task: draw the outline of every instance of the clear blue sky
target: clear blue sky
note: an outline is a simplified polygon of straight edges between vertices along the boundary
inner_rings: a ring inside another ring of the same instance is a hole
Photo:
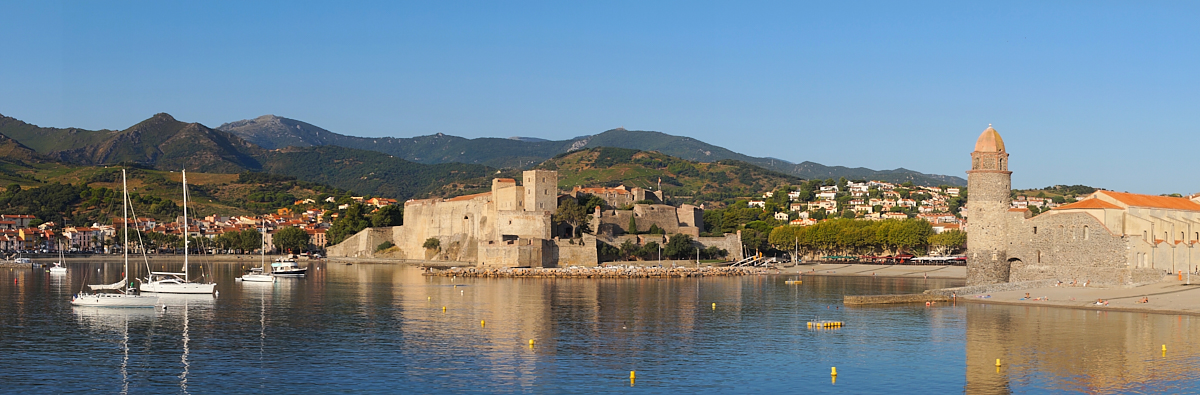
[[[877,169],[903,168],[964,177],[975,138],[990,122],[1002,133],[1010,152],[1015,188],[1081,184],[1142,193],[1200,192],[1195,152],[1200,148],[1200,2],[1008,2],[722,3],[689,1],[577,2],[230,2],[10,2],[0,0],[0,113],[43,126],[123,129],[160,111],[210,126],[266,114],[295,118],[347,135],[408,137],[439,132],[467,137],[525,136],[560,140],[620,127],[689,136],[750,155]]]

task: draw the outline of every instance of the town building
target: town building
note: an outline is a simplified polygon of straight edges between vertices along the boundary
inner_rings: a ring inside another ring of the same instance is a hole
[[[998,132],[990,126],[979,136],[971,156],[971,168],[968,172],[968,197],[966,215],[968,238],[967,282],[969,286],[1011,282],[1057,279],[1061,281],[1124,286],[1160,281],[1165,273],[1194,269],[1200,262],[1200,251],[1195,247],[1200,239],[1200,204],[1190,199],[1103,191],[1098,191],[1074,203],[1055,208],[1034,218],[1027,208],[1011,208],[1011,173],[1008,169],[1009,154]]]

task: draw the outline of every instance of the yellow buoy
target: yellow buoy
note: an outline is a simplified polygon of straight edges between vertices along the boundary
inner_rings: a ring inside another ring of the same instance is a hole
[[[1166,352],[1164,351],[1166,351],[1166,347],[1164,343],[1162,346],[1162,351]]]
[[[634,380],[635,378],[635,371],[630,370],[630,380]]]
[[[1001,366],[1001,361],[1000,359],[996,359],[996,366],[999,367]]]
[[[446,311],[446,307],[444,305],[442,308],[443,313],[444,312]]]
[[[431,301],[431,296],[426,298],[428,299],[426,300]]]
[[[831,376],[837,376],[837,374],[836,367],[832,367],[831,370]]]
[[[485,325],[485,321],[483,320],[481,320],[481,327],[484,327]]]
[[[712,302],[712,309],[715,310],[716,306],[716,305],[715,301],[713,304]]]
[[[535,341],[534,339],[530,339],[529,342],[529,347],[531,347],[531,348],[535,346]]]

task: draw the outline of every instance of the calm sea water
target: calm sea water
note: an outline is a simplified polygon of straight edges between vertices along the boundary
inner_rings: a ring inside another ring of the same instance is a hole
[[[1074,391],[1091,393],[1194,392],[1200,390],[1199,317],[969,304],[841,308],[841,297],[848,294],[907,293],[962,284],[951,280],[811,277],[799,285],[785,285],[786,276],[622,280],[474,279],[426,277],[406,266],[318,263],[307,279],[281,279],[273,284],[237,283],[240,265],[218,264],[203,268],[218,284],[219,296],[165,298],[166,311],[75,308],[67,300],[86,283],[114,282],[120,278],[120,263],[69,263],[70,273],[61,277],[25,268],[0,272],[0,393],[333,393],[537,392],[542,393],[642,392],[681,393],[815,392],[820,393],[984,393]],[[843,320],[841,329],[809,330],[805,323],[815,320]]]

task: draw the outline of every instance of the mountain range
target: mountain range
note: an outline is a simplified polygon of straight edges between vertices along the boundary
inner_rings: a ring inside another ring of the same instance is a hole
[[[808,161],[797,163],[775,158],[749,156],[691,138],[650,131],[632,131],[620,128],[610,130],[597,134],[556,141],[522,137],[469,139],[441,134],[404,138],[385,137],[377,138],[358,137],[338,134],[308,123],[273,115],[265,115],[257,118],[223,124],[216,129],[229,132],[268,149],[296,146],[302,147],[332,145],[381,152],[419,163],[433,164],[454,162],[481,164],[498,168],[527,168],[562,153],[585,148],[612,147],[651,151],[697,162],[711,162],[730,159],[744,162],[805,179],[821,179],[845,177],[849,179],[868,179],[901,183],[907,181],[920,185],[966,185],[966,180],[960,177],[922,173],[902,168],[891,170],[875,170],[859,167],[828,166]]]
[[[212,173],[269,172],[367,194],[404,199],[457,192],[447,184],[464,190],[485,184],[477,181],[498,173],[513,174],[518,170],[531,168],[563,154],[592,148],[609,147],[659,153],[684,160],[706,163],[733,161],[799,178],[824,178],[873,179],[929,185],[961,185],[966,183],[957,177],[924,174],[903,169],[884,171],[824,166],[808,162],[796,164],[776,159],[751,157],[690,138],[655,132],[614,129],[599,134],[558,141],[524,138],[485,138],[469,139],[441,134],[408,138],[365,138],[338,134],[307,123],[272,115],[224,124],[214,129],[198,123],[182,122],[162,112],[123,130],[42,127],[0,115],[0,178],[20,182],[31,163],[59,162],[77,165],[102,165],[126,163],[159,170],[187,170]],[[775,187],[762,182],[763,189]]]

